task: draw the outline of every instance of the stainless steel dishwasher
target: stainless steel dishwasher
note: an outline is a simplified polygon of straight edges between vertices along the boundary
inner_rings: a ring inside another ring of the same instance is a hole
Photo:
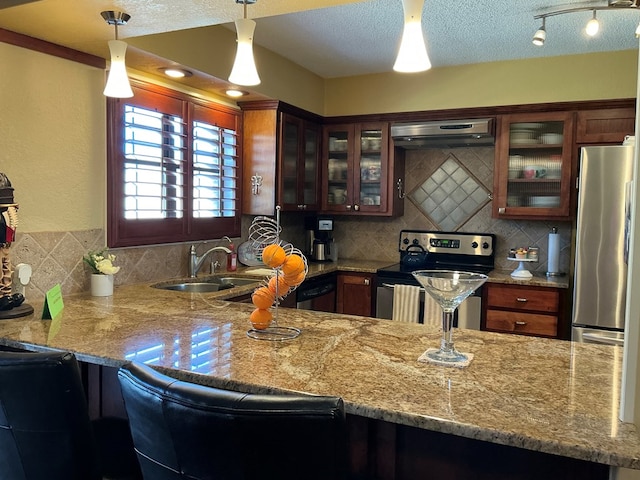
[[[301,309],[329,312],[335,312],[336,303],[337,278],[335,273],[323,275],[305,280],[296,290],[296,308]]]

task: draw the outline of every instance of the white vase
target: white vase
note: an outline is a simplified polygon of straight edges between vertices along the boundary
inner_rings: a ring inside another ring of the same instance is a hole
[[[92,274],[91,279],[91,296],[99,296],[101,297],[113,295],[114,280],[113,275],[96,274]]]

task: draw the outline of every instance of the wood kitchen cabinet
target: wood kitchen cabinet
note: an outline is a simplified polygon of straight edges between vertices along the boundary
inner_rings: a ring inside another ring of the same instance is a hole
[[[480,329],[490,331],[566,339],[569,333],[564,320],[564,290],[557,288],[520,285],[486,283],[483,292],[483,310]]]
[[[404,159],[400,157],[396,163],[390,150],[389,123],[385,122],[373,123],[330,125],[324,127],[323,142],[324,152],[323,159],[322,212],[336,214],[395,216],[403,214],[403,201],[395,194],[395,178],[404,178]]]
[[[320,150],[321,132],[320,119],[308,112],[277,101],[240,103],[243,113],[243,213],[255,215],[274,215],[276,205],[280,205],[283,211],[317,211],[320,206]]]
[[[573,175],[572,158],[574,112],[551,112],[547,113],[502,115],[498,117],[498,129],[494,173],[494,184],[493,217],[508,219],[536,219],[569,220],[572,214],[571,209],[572,179]]]
[[[614,108],[591,110],[584,110],[576,112],[576,144],[622,144],[626,135],[634,135],[635,127],[635,108],[630,107],[628,108]]]
[[[373,308],[373,286],[375,282],[375,274],[359,273],[339,273],[337,277],[337,286],[336,313],[366,316],[372,316]]]

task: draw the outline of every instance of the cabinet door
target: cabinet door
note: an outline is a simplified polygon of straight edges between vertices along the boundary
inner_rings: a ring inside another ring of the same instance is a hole
[[[319,208],[319,182],[320,130],[319,126],[289,114],[281,114],[279,145],[279,203],[284,211],[299,210],[307,210],[314,211]]]
[[[303,137],[302,141],[303,163],[300,169],[300,182],[299,190],[302,194],[300,199],[304,210],[318,210],[320,207],[320,139],[321,133],[319,125],[305,121],[303,123]]]
[[[325,175],[326,181],[323,186],[323,211],[343,213],[351,210],[354,196],[353,187],[354,125],[337,125],[325,128],[324,143],[327,147],[326,152]]]
[[[324,135],[325,154],[323,167],[324,177],[322,210],[328,213],[359,215],[392,216],[403,215],[403,196],[393,196],[397,189],[396,182],[402,184],[404,175],[404,158],[401,154],[396,160],[390,153],[389,123],[385,122],[359,124],[325,126]]]
[[[570,219],[572,163],[573,127],[573,112],[555,112],[547,114],[516,114],[499,117],[499,125],[494,173],[494,191],[493,216],[498,218],[525,219],[529,218]]]
[[[355,136],[354,175],[354,191],[357,192],[354,201],[354,209],[365,213],[372,212],[382,212],[387,210],[387,191],[386,184],[388,177],[388,168],[389,164],[388,153],[388,135],[386,131],[387,123],[379,124],[362,124],[357,127]]]
[[[372,290],[374,282],[372,274],[340,273],[337,278],[337,291],[336,312],[339,313],[366,316],[372,316]]]
[[[299,119],[287,114],[281,114],[280,156],[280,164],[279,168],[280,180],[280,205],[283,210],[297,210],[300,203],[299,196],[299,156],[302,131],[302,121]]]
[[[626,135],[634,135],[635,127],[635,108],[616,108],[614,109],[586,110],[577,112],[576,139],[576,143],[581,144],[604,144],[608,143],[619,144],[623,142]]]

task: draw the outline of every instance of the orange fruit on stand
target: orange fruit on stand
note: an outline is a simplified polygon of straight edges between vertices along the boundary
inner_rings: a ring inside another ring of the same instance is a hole
[[[281,297],[287,294],[289,290],[289,286],[285,280],[283,275],[274,275],[269,281],[268,286],[269,290],[276,296]]]
[[[292,255],[287,255],[281,268],[284,275],[290,277],[297,275],[305,270],[305,265],[304,261],[301,256],[294,254],[290,254]]]
[[[262,309],[268,309],[273,303],[275,299],[274,293],[267,287],[259,287],[253,292],[252,297],[252,302],[257,308]]]
[[[269,310],[256,308],[250,315],[250,320],[254,328],[258,330],[262,330],[268,328],[273,318],[272,314]]]
[[[294,275],[286,275],[284,276],[284,280],[291,288],[295,287],[299,285],[305,280],[306,276],[304,271]]]
[[[272,268],[276,268],[281,266],[285,260],[286,256],[286,252],[280,245],[276,244],[272,244],[265,247],[262,252],[262,260],[264,264]]]

